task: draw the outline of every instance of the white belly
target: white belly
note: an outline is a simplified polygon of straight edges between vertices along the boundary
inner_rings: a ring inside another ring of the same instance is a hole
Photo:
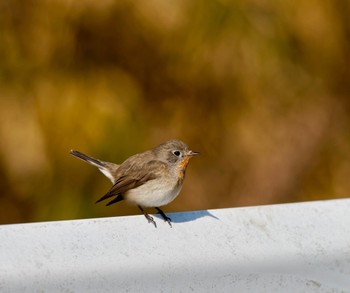
[[[174,200],[178,195],[181,189],[182,185],[174,184],[164,184],[164,182],[157,180],[151,180],[143,185],[131,190],[127,191],[125,195],[126,200],[137,205],[144,207],[159,207],[167,204]]]

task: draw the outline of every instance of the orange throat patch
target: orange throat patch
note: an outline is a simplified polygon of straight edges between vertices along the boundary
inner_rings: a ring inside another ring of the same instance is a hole
[[[179,180],[183,180],[184,178],[186,169],[190,159],[190,157],[185,157],[183,161],[179,163],[177,170],[177,172],[179,176]]]

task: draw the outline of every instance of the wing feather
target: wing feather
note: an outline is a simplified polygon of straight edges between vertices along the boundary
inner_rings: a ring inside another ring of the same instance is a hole
[[[144,184],[150,180],[153,180],[159,177],[159,171],[165,167],[165,163],[161,161],[153,160],[143,164],[137,164],[141,160],[133,160],[133,162],[129,162],[125,161],[126,165],[124,166],[124,162],[120,167],[119,172],[120,176],[116,179],[115,183],[107,193],[99,199],[96,203],[100,202],[114,196],[118,196],[121,195],[129,190],[136,188]]]

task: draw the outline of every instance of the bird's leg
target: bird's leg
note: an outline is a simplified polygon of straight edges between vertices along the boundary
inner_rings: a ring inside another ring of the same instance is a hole
[[[171,226],[169,227],[172,227],[171,223],[171,219],[165,215],[165,214],[159,207],[155,207],[155,208],[159,213],[164,220],[165,221]]]
[[[141,206],[138,205],[139,209],[141,210],[145,217],[148,221],[149,223],[153,223],[156,228],[157,228],[156,222],[154,221],[153,217],[152,217],[146,212],[144,210]]]

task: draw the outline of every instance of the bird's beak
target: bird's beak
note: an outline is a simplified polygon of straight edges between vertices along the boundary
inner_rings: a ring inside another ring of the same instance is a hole
[[[199,152],[195,152],[190,150],[187,155],[190,156],[194,156],[199,154]]]

